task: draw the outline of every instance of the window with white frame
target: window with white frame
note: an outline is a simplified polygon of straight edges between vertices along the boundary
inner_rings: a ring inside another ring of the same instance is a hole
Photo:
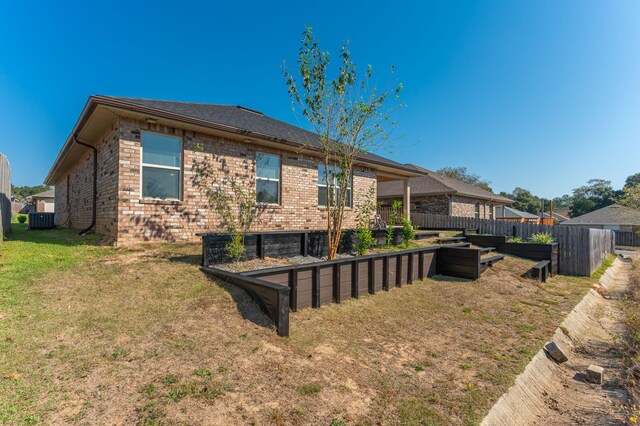
[[[480,203],[476,203],[475,206],[475,218],[480,218]]]
[[[329,187],[327,187],[327,171],[325,165],[321,164],[318,167],[318,205],[324,207],[328,205],[329,199],[334,205],[337,201],[337,195],[339,192],[339,177],[341,170],[339,167],[329,166],[328,173],[328,177]],[[347,183],[345,207],[350,208],[352,207],[352,176],[349,176]]]
[[[256,153],[256,200],[258,203],[273,204],[280,204],[280,157],[276,155],[272,155],[263,153]]]
[[[177,200],[181,199],[182,153],[182,144],[180,138],[161,134],[146,132],[142,132],[141,142],[142,150],[141,178],[142,184],[142,198]]]

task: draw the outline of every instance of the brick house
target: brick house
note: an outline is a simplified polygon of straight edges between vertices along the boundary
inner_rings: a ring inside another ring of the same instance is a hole
[[[243,107],[101,96],[91,96],[46,178],[46,184],[55,186],[55,224],[111,236],[117,245],[149,241],[198,241],[196,233],[223,231],[202,190],[195,185],[192,164],[206,158],[225,161],[231,173],[247,171],[252,174],[258,201],[264,205],[264,210],[253,230],[283,230],[326,229],[327,191],[319,177],[323,169],[320,163],[318,135]],[[345,227],[355,226],[354,208],[372,185],[382,181],[399,179],[408,200],[409,192],[408,179],[419,175],[414,169],[374,154],[367,153],[360,156],[353,173]]]
[[[513,201],[509,199],[474,186],[439,174],[419,166],[408,164],[404,165],[418,172],[422,176],[409,178],[411,212],[425,213],[463,217],[474,217],[484,219],[496,219],[496,207],[512,203]],[[391,206],[394,200],[403,200],[403,182],[396,181],[378,182],[377,194],[379,206],[384,207]]]

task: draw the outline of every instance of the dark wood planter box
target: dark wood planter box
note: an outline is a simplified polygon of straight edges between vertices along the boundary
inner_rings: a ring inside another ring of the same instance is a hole
[[[555,276],[558,272],[559,258],[559,248],[558,243],[546,244],[514,243],[507,242],[508,237],[504,236],[482,235],[466,235],[466,240],[471,243],[482,247],[495,247],[498,252],[538,261],[545,260],[549,260],[551,267],[551,274]]]
[[[245,234],[245,260],[268,257],[282,258],[300,255],[322,258],[328,256],[327,231],[316,230],[318,231],[296,231],[258,232]],[[197,235],[202,237],[202,252],[203,256],[202,265],[207,266],[229,262],[233,260],[227,255],[226,246],[231,239],[230,235],[225,233],[206,233]],[[344,230],[342,236],[338,253],[351,253],[357,241],[354,230]],[[378,229],[372,231],[380,246],[386,244],[386,230]],[[403,241],[402,228],[394,228],[394,235],[393,244],[398,245]]]

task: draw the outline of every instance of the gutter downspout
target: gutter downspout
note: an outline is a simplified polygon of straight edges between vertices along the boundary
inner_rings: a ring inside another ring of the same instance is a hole
[[[93,229],[95,233],[97,213],[97,173],[98,168],[97,155],[97,150],[95,147],[79,141],[75,133],[73,136],[73,141],[78,144],[84,146],[93,150],[93,201],[92,222],[87,228],[80,231],[78,235],[86,235]]]

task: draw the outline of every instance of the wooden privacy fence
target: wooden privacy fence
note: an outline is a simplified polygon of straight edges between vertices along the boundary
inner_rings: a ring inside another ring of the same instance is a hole
[[[625,231],[627,232],[621,231],[615,231],[615,241],[616,245],[623,246],[629,246],[640,247],[640,234],[635,232]]]
[[[583,227],[539,225],[528,223],[519,223],[463,217],[455,217],[422,213],[413,213],[411,216],[413,225],[428,229],[454,229],[458,230],[475,229],[480,234],[502,235],[515,237],[519,237],[525,240],[537,233],[550,233],[558,244],[559,254],[559,273],[566,275],[589,276],[598,268],[604,259],[614,251],[616,241],[613,231],[608,230],[581,228]]]
[[[6,156],[0,153],[0,241],[3,240],[4,235],[10,232],[11,220],[12,213],[11,210],[11,187],[10,170],[8,160]]]

